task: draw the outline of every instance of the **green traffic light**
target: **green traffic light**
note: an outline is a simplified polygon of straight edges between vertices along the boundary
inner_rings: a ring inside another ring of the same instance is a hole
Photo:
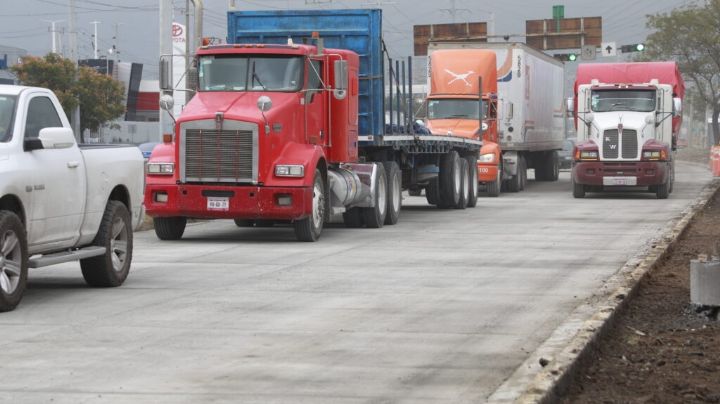
[[[576,61],[577,57],[577,55],[573,54],[569,54],[568,56],[568,60],[571,61]]]
[[[645,45],[641,43],[636,45],[636,50],[639,51],[643,51],[645,49]]]

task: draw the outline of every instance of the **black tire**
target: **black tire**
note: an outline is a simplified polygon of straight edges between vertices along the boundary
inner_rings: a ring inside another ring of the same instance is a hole
[[[461,164],[459,154],[455,151],[451,151],[441,157],[439,179],[440,197],[438,207],[443,208],[453,208],[457,206],[460,198],[462,183]]]
[[[560,160],[559,155],[557,151],[551,151],[551,158],[550,156],[551,164],[551,170],[549,173],[550,175],[548,180],[553,182],[558,180],[559,179],[560,167]]]
[[[440,197],[438,182],[438,178],[434,178],[430,180],[428,185],[425,190],[425,194],[428,204],[433,205],[437,205],[439,201]]]
[[[310,242],[314,242],[318,240],[324,227],[326,203],[326,188],[322,173],[316,169],[315,172],[313,186],[313,194],[312,211],[311,215],[303,219],[298,220],[294,222],[294,229],[298,241]]]
[[[116,287],[122,285],[128,276],[132,260],[133,242],[133,233],[132,224],[128,210],[122,202],[110,200],[106,206],[98,233],[93,241],[93,245],[105,247],[106,251],[104,255],[80,260],[82,274],[87,284],[97,287]]]
[[[378,171],[375,196],[374,207],[362,208],[363,219],[368,228],[381,228],[384,224],[387,212],[387,176],[383,164],[376,164]]]
[[[543,160],[536,166],[535,171],[535,179],[538,181],[557,181],[559,177],[559,157],[556,150],[543,153]]]
[[[510,178],[507,182],[506,188],[510,192],[520,192],[523,188],[523,181],[522,174],[524,159],[519,155],[516,163],[517,167],[517,173]]]
[[[528,181],[527,176],[527,169],[528,171],[527,161],[524,156],[520,156],[519,161],[519,171],[518,173],[520,177],[520,191],[524,190],[527,186]]]
[[[670,176],[671,174],[668,192],[671,195],[674,189],[675,174],[675,170],[674,161],[671,161],[670,164]]]
[[[670,178],[668,174],[668,178],[667,178],[665,183],[657,185],[656,188],[655,192],[657,200],[658,199],[667,199],[669,196],[670,182]]]
[[[402,173],[398,164],[393,161],[387,161],[383,163],[387,178],[387,206],[384,224],[387,225],[394,225],[398,222],[402,203]]]
[[[502,186],[502,165],[498,163],[497,170],[497,174],[496,179],[494,182],[486,184],[486,193],[488,197],[497,197],[500,195]]]
[[[572,181],[573,193],[573,197],[576,198],[584,198],[586,192],[585,187],[583,184],[579,184],[574,181],[574,178]]]
[[[466,159],[462,158],[460,159],[461,167],[460,173],[461,177],[461,189],[458,201],[454,208],[457,209],[466,209],[470,191],[470,184],[468,163]]]
[[[14,310],[21,300],[27,285],[28,267],[28,255],[26,231],[20,219],[15,213],[8,211],[0,211],[0,312],[5,312]]]
[[[254,221],[254,227],[261,228],[270,228],[275,226],[276,222],[273,220],[260,219]]]
[[[469,197],[467,203],[467,207],[473,208],[477,206],[478,194],[478,186],[477,163],[477,158],[473,156],[469,157],[466,157],[468,164],[468,168],[470,181],[470,188]]]
[[[254,222],[253,220],[243,219],[234,219],[234,222],[237,227],[245,228],[246,227],[252,227],[254,226]]]
[[[364,225],[362,213],[361,208],[357,207],[353,207],[343,212],[343,220],[346,228],[360,228]]]
[[[421,188],[417,188],[415,189],[410,189],[408,190],[408,194],[411,196],[421,196],[422,194],[422,190]]]
[[[154,228],[157,237],[162,240],[179,240],[182,236],[185,230],[187,222],[187,218],[183,217],[157,217],[153,218]]]

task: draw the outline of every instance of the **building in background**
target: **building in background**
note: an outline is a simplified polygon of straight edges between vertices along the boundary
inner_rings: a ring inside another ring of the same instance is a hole
[[[15,77],[9,69],[13,66],[19,63],[21,58],[27,55],[27,51],[23,49],[4,45],[0,45],[0,84],[15,84]]]

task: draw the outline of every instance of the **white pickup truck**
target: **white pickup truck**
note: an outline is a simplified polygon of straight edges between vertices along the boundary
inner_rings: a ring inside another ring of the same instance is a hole
[[[101,287],[120,286],[128,276],[132,255],[133,230],[141,224],[143,215],[143,156],[137,147],[103,145],[81,146],[77,144],[68,120],[56,96],[49,90],[41,88],[0,85],[0,312],[13,310],[20,302],[26,286],[28,269],[79,260],[84,279],[89,285]]]

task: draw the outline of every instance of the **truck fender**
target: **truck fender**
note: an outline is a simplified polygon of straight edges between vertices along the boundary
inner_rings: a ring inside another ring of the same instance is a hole
[[[303,165],[305,170],[305,175],[302,182],[302,186],[313,187],[315,169],[320,168],[323,172],[327,170],[325,154],[321,146],[296,143],[288,143],[283,150],[275,160],[270,168],[273,173],[268,177],[273,179],[265,183],[267,185],[290,185],[287,181],[291,181],[298,185],[295,179],[280,179],[274,176],[274,170],[276,165],[280,164],[299,165]]]
[[[488,142],[484,143],[480,150],[480,155],[490,154],[494,154],[496,158],[495,157],[496,162],[500,162],[501,154],[500,147],[497,143],[491,142]]]

